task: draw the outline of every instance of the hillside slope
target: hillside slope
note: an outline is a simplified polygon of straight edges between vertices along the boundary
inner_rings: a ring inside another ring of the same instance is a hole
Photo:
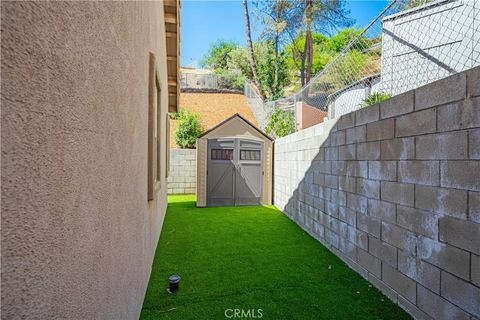
[[[227,118],[237,113],[238,113],[244,117],[254,125],[258,125],[244,95],[231,93],[182,93],[180,95],[180,110],[186,110],[194,112],[199,115],[201,124],[205,131],[216,125]],[[175,142],[174,134],[177,121],[171,119],[170,132],[170,144],[171,148],[178,148]]]

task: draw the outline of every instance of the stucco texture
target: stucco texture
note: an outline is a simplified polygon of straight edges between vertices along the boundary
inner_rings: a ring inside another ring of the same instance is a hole
[[[155,200],[147,202],[147,148],[149,51],[156,55],[162,89],[162,105],[167,106],[167,86],[163,2],[1,2],[1,60],[2,87],[1,150],[2,268],[1,272],[2,292],[2,319],[136,319],[139,315],[166,206],[165,166],[162,166],[161,188]],[[165,163],[165,148],[162,148],[161,161]],[[162,127],[165,144],[166,131]]]

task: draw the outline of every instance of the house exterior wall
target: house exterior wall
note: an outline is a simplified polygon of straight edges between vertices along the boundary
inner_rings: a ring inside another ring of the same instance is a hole
[[[168,185],[168,194],[196,194],[196,172],[197,168],[196,161],[196,149],[170,149],[170,169],[167,181]]]
[[[224,137],[231,137],[236,136],[244,138],[250,136],[258,140],[259,139],[263,140],[264,144],[264,152],[265,156],[263,160],[263,165],[264,171],[262,191],[262,203],[266,205],[272,204],[272,168],[273,142],[264,136],[243,121],[239,117],[233,119],[197,140],[197,207],[205,207],[207,203],[207,175],[208,139],[214,139]]]
[[[274,183],[275,205],[300,226],[417,319],[466,319],[480,317],[480,99],[480,67],[473,69],[399,95],[374,106],[367,107],[276,140],[275,145]]]
[[[166,165],[161,166],[160,190],[153,201],[147,201],[147,153],[149,52],[155,53],[160,80],[162,111],[160,125],[165,124],[168,101],[164,16],[163,2],[14,2],[1,2],[1,32],[2,113],[1,124],[2,150],[1,158],[2,286],[2,319],[138,319],[150,274],[153,259],[166,208]],[[166,163],[166,131],[162,125],[160,156],[161,164]]]

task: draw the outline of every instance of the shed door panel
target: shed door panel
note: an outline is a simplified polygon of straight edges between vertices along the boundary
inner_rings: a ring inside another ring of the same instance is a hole
[[[256,205],[261,204],[262,195],[263,173],[263,142],[239,139],[211,139],[208,143],[207,206],[214,206]]]
[[[263,143],[255,141],[245,140],[239,140],[237,145],[239,154],[238,160],[236,168],[235,187],[236,205],[257,205],[261,204],[262,196],[263,172]]]
[[[207,206],[231,206],[235,205],[234,187],[235,167],[233,160],[235,147],[235,142],[233,139],[227,140],[217,139],[219,140],[209,140],[208,145],[207,197]]]

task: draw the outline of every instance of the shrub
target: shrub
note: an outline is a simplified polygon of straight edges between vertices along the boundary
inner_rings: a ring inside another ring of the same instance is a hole
[[[376,92],[371,94],[366,98],[364,99],[360,105],[362,106],[360,107],[365,107],[370,106],[375,104],[389,99],[390,97],[391,99],[391,94],[379,92]]]
[[[266,128],[266,133],[273,136],[278,137],[282,137],[295,132],[295,120],[294,115],[290,112],[283,110],[278,107],[276,107],[270,118]]]
[[[180,113],[174,112],[170,112],[168,113],[169,119],[174,120],[179,120],[179,117]]]
[[[217,79],[219,88],[223,89],[242,90],[243,90],[246,77],[242,74],[240,70],[221,70],[217,69],[216,71],[215,69],[215,74],[219,75],[218,80]]]
[[[177,127],[175,133],[175,140],[177,144],[182,148],[187,148],[191,149],[195,148],[196,139],[204,132],[200,124],[198,115],[185,110],[181,110],[178,114],[178,121]]]

